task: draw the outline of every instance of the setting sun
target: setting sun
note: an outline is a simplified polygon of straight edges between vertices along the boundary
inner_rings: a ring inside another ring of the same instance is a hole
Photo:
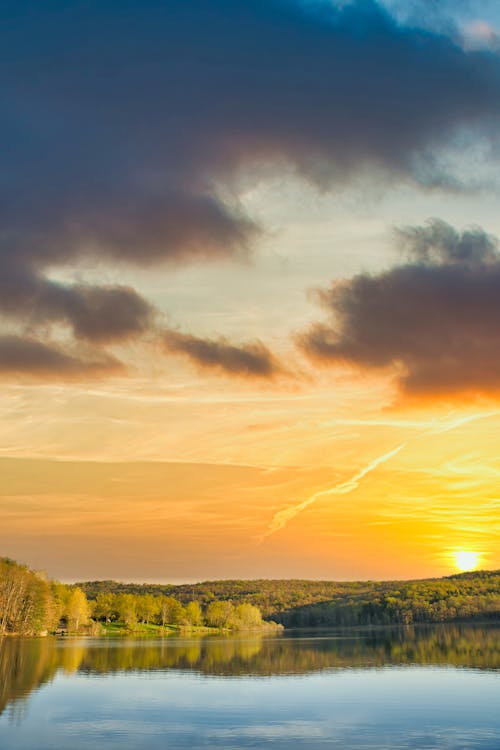
[[[469,571],[474,570],[478,567],[480,560],[480,556],[478,552],[461,550],[454,553],[454,558],[456,567],[461,571]]]

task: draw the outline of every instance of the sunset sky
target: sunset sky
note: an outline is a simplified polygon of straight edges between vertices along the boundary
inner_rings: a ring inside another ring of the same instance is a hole
[[[1,75],[0,266],[0,552],[65,581],[100,578],[177,582],[240,577],[351,579],[410,578],[451,574],[461,567],[500,568],[500,10],[499,2],[409,0],[5,0],[0,8]]]

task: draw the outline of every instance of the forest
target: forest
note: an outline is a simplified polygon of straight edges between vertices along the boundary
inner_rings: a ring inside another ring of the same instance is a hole
[[[32,635],[52,633],[115,634],[135,632],[165,634],[187,628],[226,631],[270,629],[278,627],[313,627],[383,625],[400,625],[479,620],[500,620],[500,571],[465,573],[443,578],[408,581],[386,581],[342,582],[295,580],[223,580],[186,585],[122,583],[108,580],[67,584],[51,581],[42,573],[36,572],[7,558],[0,558],[0,635]]]
[[[259,608],[264,618],[269,618],[288,627],[300,627],[405,624],[477,620],[500,620],[500,571],[479,571],[440,578],[405,581],[368,581],[346,582],[295,580],[224,580],[178,585],[119,583],[112,581],[79,582],[79,586],[91,600],[104,593],[145,595],[150,594],[172,596],[182,603],[195,600],[204,608],[212,601],[229,601],[234,604],[242,602],[253,604]]]

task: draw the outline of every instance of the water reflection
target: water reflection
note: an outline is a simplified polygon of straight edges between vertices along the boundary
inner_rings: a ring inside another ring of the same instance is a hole
[[[500,627],[455,626],[390,630],[350,631],[298,637],[286,633],[280,636],[258,636],[187,638],[175,638],[160,640],[84,639],[59,641],[51,639],[0,639],[0,714],[10,705],[20,704],[33,691],[53,679],[58,672],[69,674],[100,675],[161,670],[178,670],[225,677],[246,676],[298,675],[336,669],[364,669],[394,665],[445,665],[486,670],[500,670]]]

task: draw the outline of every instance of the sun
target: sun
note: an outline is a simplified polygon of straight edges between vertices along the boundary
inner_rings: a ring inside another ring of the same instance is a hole
[[[478,552],[466,550],[459,550],[453,553],[456,568],[462,572],[475,570],[479,566],[480,560],[480,555]]]

